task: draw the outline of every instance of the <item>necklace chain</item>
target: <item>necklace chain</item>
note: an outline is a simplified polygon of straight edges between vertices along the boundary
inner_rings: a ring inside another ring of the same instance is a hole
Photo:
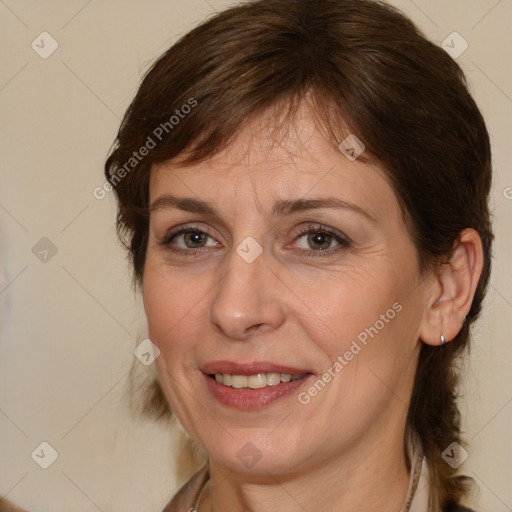
[[[194,512],[199,512],[199,508],[198,507],[204,492],[209,482],[209,478],[203,485],[198,497],[194,506]]]
[[[421,457],[416,459],[415,463],[411,471],[411,476],[410,487],[408,491],[408,495],[407,500],[404,506],[400,512],[408,512],[410,509],[411,503],[416,493],[417,487],[422,465],[423,457]],[[205,491],[210,481],[209,477],[202,487],[194,506],[194,512],[199,512],[199,505]]]

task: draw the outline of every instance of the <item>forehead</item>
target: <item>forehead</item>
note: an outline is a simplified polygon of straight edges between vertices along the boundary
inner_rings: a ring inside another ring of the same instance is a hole
[[[162,194],[171,193],[176,196],[197,196],[220,205],[245,202],[254,199],[261,205],[269,204],[278,199],[329,196],[335,196],[371,207],[377,217],[383,213],[378,209],[387,209],[389,213],[396,213],[399,207],[396,197],[383,170],[378,165],[357,159],[353,161],[345,156],[332,141],[328,140],[315,121],[308,108],[300,108],[290,122],[274,118],[268,114],[260,116],[248,122],[227,147],[207,160],[190,165],[182,165],[179,158],[152,165],[150,184],[150,201],[152,202]]]

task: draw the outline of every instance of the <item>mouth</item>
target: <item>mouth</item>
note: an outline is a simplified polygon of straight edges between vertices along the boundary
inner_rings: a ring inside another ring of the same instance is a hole
[[[294,382],[303,378],[309,374],[302,374],[294,375],[287,373],[268,372],[270,373],[259,373],[251,375],[241,375],[225,373],[210,374],[210,377],[220,384],[237,389],[261,389],[278,385],[282,383]]]
[[[313,377],[313,373],[304,369],[288,367],[262,362],[243,364],[223,361],[206,365],[201,369],[206,379],[206,384],[212,396],[222,404],[240,409],[249,410],[259,409],[270,405],[276,401],[294,395],[297,389],[302,386]]]

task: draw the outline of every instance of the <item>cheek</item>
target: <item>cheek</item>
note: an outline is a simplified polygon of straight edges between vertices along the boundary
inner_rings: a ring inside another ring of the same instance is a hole
[[[359,337],[363,341],[368,329],[376,324],[379,331],[395,319],[400,300],[399,291],[387,280],[367,279],[357,280],[341,275],[336,279],[330,276],[323,282],[318,280],[314,286],[304,284],[297,289],[305,305],[305,323],[313,327],[313,323],[318,324],[327,337],[333,339],[333,348],[338,348],[345,343]]]
[[[410,284],[416,280],[413,270],[402,267],[402,279],[398,279],[391,271],[357,279],[343,277],[325,282],[321,294],[316,287],[305,287],[301,290],[302,296],[307,298],[310,314],[304,317],[303,326],[323,354],[323,371],[329,371],[343,377],[335,379],[338,383],[349,389],[354,396],[358,396],[371,388],[370,380],[378,387],[378,377],[390,384],[409,366],[409,359],[416,344],[421,313],[421,306],[415,294],[410,294]],[[333,367],[335,361],[339,364]]]
[[[190,336],[199,332],[207,317],[206,308],[210,287],[205,279],[196,279],[184,270],[180,272],[171,272],[164,265],[152,266],[150,261],[144,274],[143,289],[144,307],[147,320],[150,339],[165,353],[182,351],[190,342]]]

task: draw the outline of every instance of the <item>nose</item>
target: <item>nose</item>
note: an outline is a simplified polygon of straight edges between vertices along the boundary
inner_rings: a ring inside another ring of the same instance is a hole
[[[256,333],[270,332],[278,328],[286,321],[286,308],[283,300],[285,287],[277,276],[276,271],[271,269],[264,251],[257,259],[251,263],[246,262],[234,249],[228,260],[226,272],[215,289],[210,309],[210,320],[214,327],[230,339],[242,341],[250,339]]]

